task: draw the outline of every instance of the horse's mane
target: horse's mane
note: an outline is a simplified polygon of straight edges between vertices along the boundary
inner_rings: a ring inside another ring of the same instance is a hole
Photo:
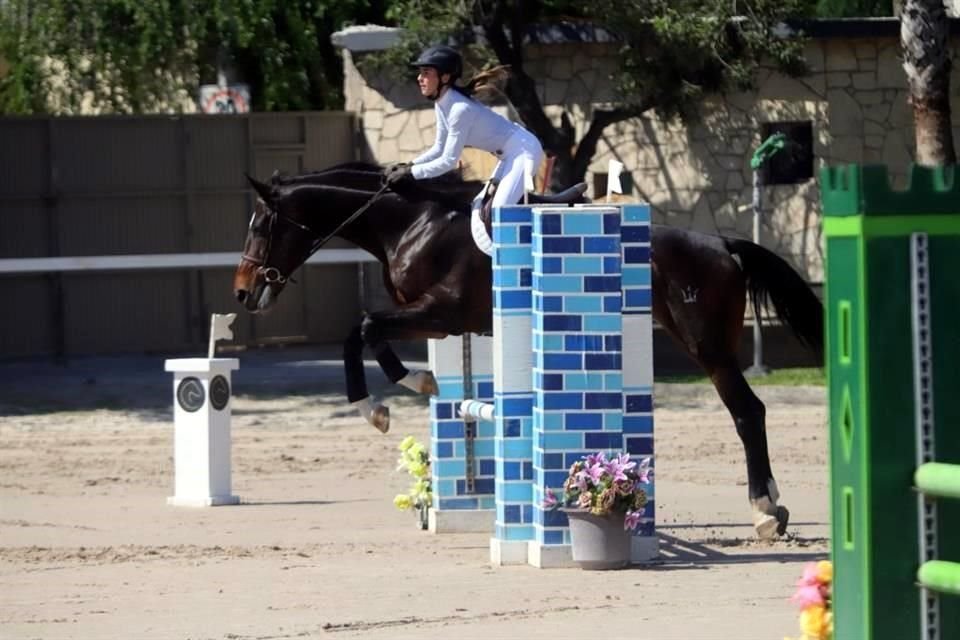
[[[295,174],[287,174],[278,170],[271,176],[271,184],[275,186],[284,186],[315,183],[327,184],[332,174],[338,173],[351,174],[349,173],[360,174],[382,173],[383,169],[378,165],[371,163],[359,161],[353,161],[333,166],[326,169]]]
[[[483,183],[475,180],[465,180],[459,170],[454,170],[437,177],[403,183],[394,190],[410,199],[439,201],[460,208],[467,204],[480,190]],[[341,176],[345,179],[352,177],[383,176],[383,167],[377,164],[363,161],[350,161],[323,170],[291,175],[275,172],[271,179],[271,186],[293,186],[305,184],[318,184],[331,185],[331,180]]]

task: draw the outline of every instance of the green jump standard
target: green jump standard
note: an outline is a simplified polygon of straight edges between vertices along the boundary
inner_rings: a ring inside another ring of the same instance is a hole
[[[911,235],[927,233],[929,326],[934,454],[930,462],[960,466],[960,169],[912,167],[909,189],[892,191],[885,166],[847,165],[822,169],[820,174],[826,245],[826,321],[830,427],[832,557],[834,564],[834,615],[836,640],[920,640],[925,590],[919,587],[921,511],[924,498],[936,504],[936,564],[924,568],[937,584],[950,585],[951,563],[960,563],[960,500],[921,494],[913,481],[918,467],[918,447],[911,281]],[[960,638],[960,598],[938,588],[940,638]],[[937,482],[946,482],[949,494],[960,477],[958,471],[940,469]]]

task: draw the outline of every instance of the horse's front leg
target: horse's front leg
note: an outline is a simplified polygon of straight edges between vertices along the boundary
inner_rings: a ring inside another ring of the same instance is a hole
[[[436,380],[432,372],[421,370],[410,371],[405,367],[388,342],[381,340],[373,346],[375,356],[380,367],[390,382],[401,385],[417,393],[429,395],[438,395],[439,389]]]
[[[361,415],[372,425],[384,434],[389,430],[389,408],[374,402],[369,395],[366,382],[363,360],[363,353],[364,343],[360,324],[357,324],[351,331],[344,343],[343,356],[345,372],[348,402],[357,408]]]

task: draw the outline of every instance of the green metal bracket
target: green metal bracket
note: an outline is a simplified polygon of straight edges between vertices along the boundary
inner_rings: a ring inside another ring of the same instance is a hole
[[[774,155],[785,147],[786,141],[786,137],[784,133],[775,133],[768,137],[755,151],[751,160],[751,168],[756,171],[765,162]]]

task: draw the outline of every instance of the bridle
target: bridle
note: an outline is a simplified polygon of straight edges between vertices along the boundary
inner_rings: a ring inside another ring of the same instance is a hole
[[[243,253],[240,260],[256,265],[255,273],[261,274],[267,284],[276,283],[283,285],[287,282],[297,282],[289,275],[285,275],[276,267],[268,266],[274,233],[274,228],[277,222],[285,222],[314,237],[309,248],[298,262],[294,270],[304,263],[317,251],[345,227],[361,215],[390,187],[385,183],[369,200],[326,236],[322,236],[311,228],[289,217],[281,214],[272,207],[263,202],[267,210],[267,238],[266,247],[262,258]]]

